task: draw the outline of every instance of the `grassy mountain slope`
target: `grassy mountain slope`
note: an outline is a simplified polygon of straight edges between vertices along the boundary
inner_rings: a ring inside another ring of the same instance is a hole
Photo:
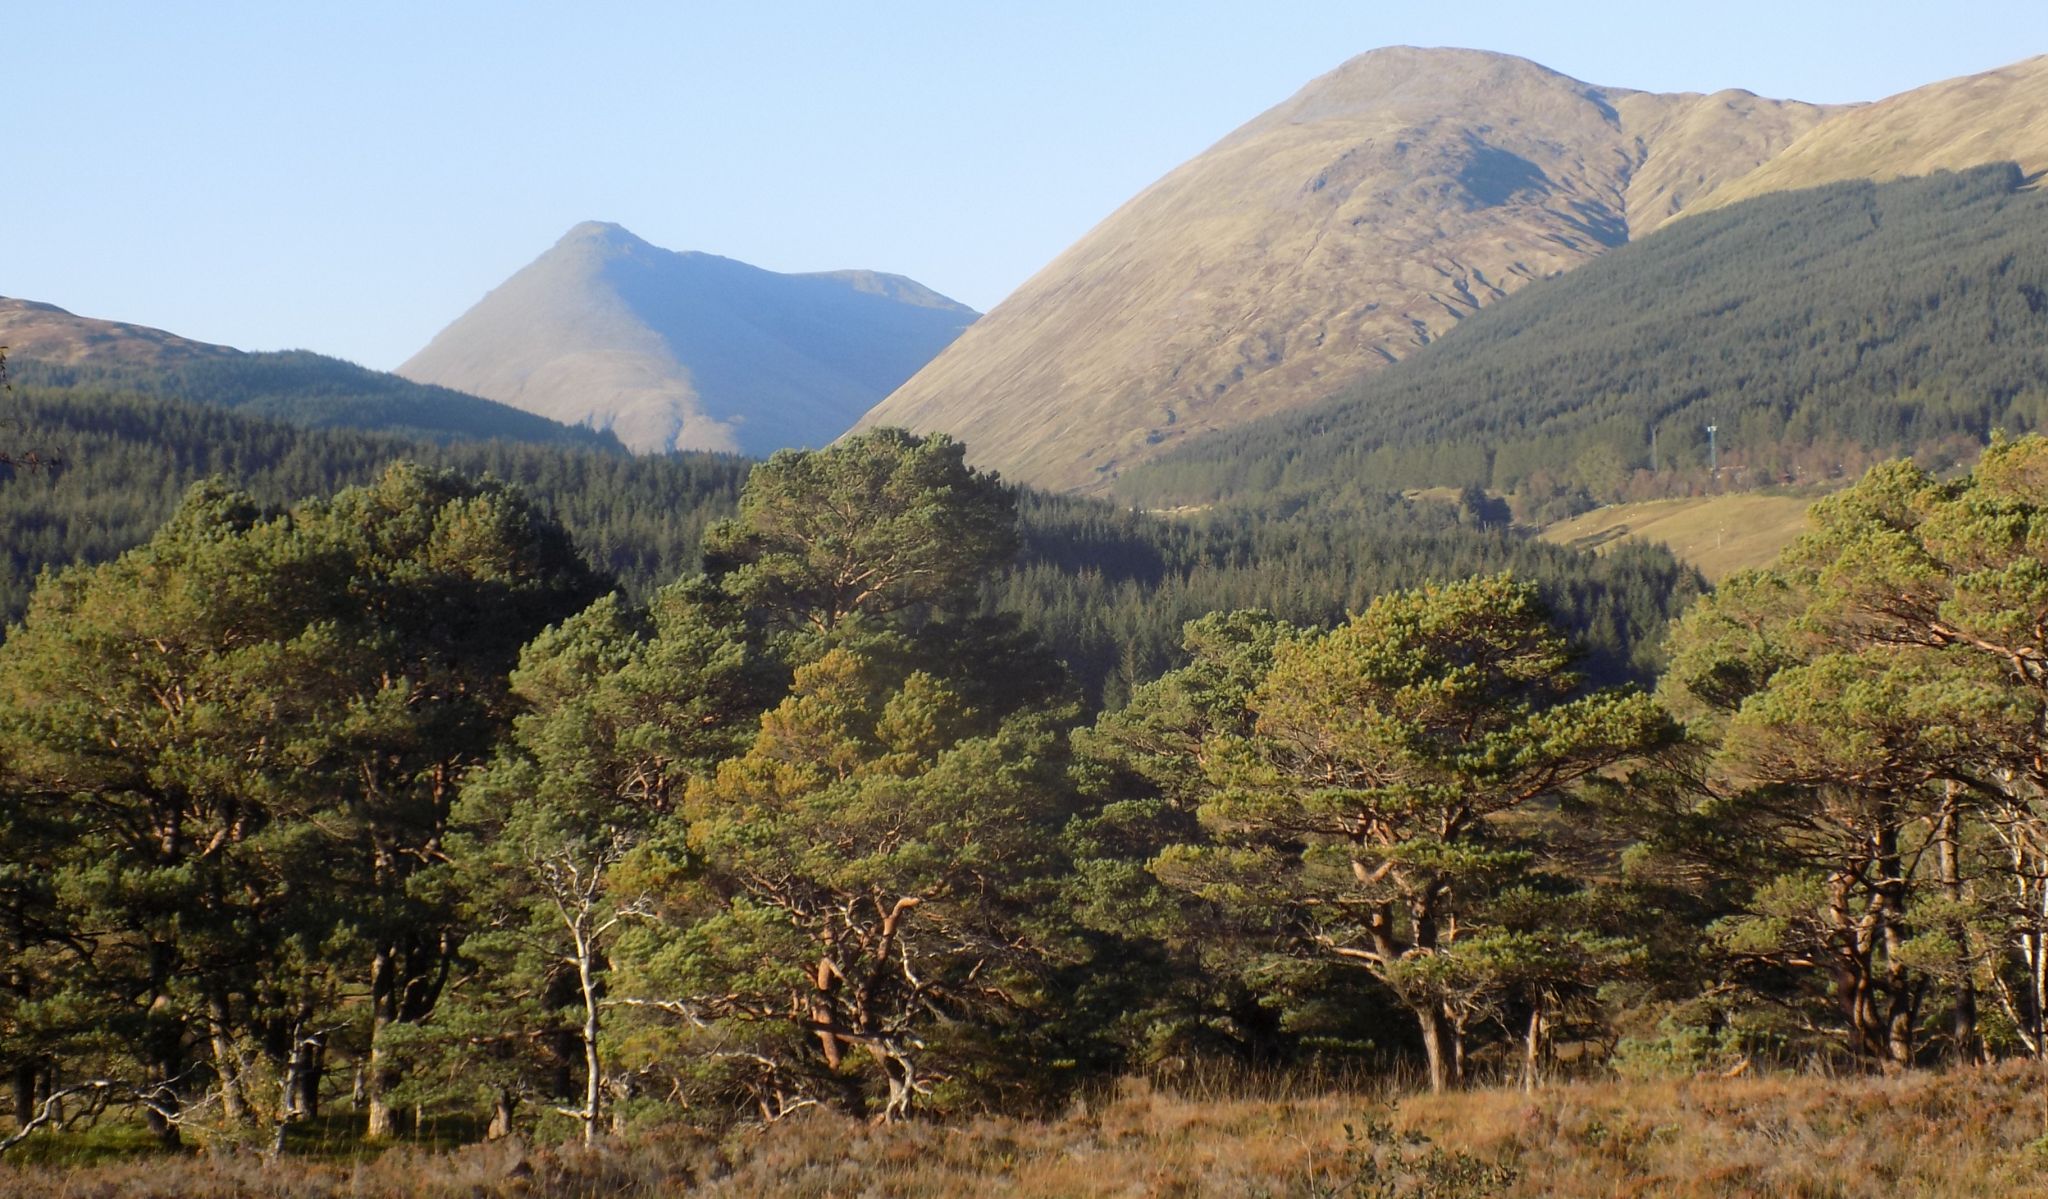
[[[1935,83],[1875,103],[1842,110],[1811,129],[1753,172],[1712,193],[1699,207],[1702,212],[1775,191],[1811,187],[1849,179],[1885,180],[2013,160],[2031,177],[2048,170],[2048,54],[1990,72]]]
[[[1304,405],[1440,337],[1472,313],[1534,281],[1575,267],[1654,227],[1717,186],[1752,169],[1825,116],[1825,109],[1729,91],[1709,96],[1648,94],[1596,87],[1517,58],[1474,51],[1391,48],[1356,57],[1150,186],[1068,249],[862,420],[955,433],[973,446],[979,460],[1034,485],[1086,490],[1198,433]]]
[[[1643,481],[1676,480],[1686,490],[1838,474],[1859,448],[1888,452],[1980,444],[1989,428],[2037,429],[2048,414],[2048,196],[2027,189],[2010,164],[1881,185],[1859,182],[1767,196],[1677,222],[1588,266],[1475,315],[1451,338],[1357,384],[1314,410],[1215,435],[1126,478],[1121,494],[1156,505],[1232,496],[1331,495],[1350,489],[1477,485],[1505,493],[1570,483],[1596,502],[1619,498]],[[1707,479],[1707,424],[1718,425],[1721,479]]]
[[[709,254],[672,252],[652,246],[616,225],[590,222],[575,227],[540,258],[508,279],[398,369],[404,377],[474,392],[567,423],[609,430],[636,452],[696,449],[764,455],[778,448],[823,445],[956,338],[977,314],[909,279],[862,270],[786,276]]]
[[[304,350],[253,353],[193,340],[148,327],[78,316],[53,305],[0,297],[0,346],[7,347],[9,372],[17,382],[55,387],[78,387],[183,398],[313,427],[367,429],[432,440],[501,438],[516,441],[618,448],[610,438],[590,430],[574,428],[467,393],[417,383]]]

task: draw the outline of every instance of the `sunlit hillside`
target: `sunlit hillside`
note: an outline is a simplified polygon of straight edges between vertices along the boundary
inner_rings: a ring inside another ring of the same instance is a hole
[[[1736,571],[1764,566],[1802,531],[1812,497],[1754,492],[1714,496],[1609,505],[1548,526],[1542,533],[1543,540],[1567,547],[1605,552],[1624,544],[1644,542],[1667,545],[1677,557],[1695,567],[1712,583]]]

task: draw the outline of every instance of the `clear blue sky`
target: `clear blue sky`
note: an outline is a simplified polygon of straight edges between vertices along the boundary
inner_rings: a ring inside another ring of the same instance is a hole
[[[984,310],[1144,185],[1350,55],[1386,44],[1459,45],[1516,53],[1591,82],[1664,91],[1731,87],[1822,102],[1861,101],[2048,51],[2048,3],[1730,2],[1703,5],[1380,2],[920,2],[552,4],[416,3],[21,3],[0,18],[0,292],[252,349],[308,347],[389,369],[580,219],[613,219],[663,247],[712,251],[781,271],[866,267],[903,273]]]

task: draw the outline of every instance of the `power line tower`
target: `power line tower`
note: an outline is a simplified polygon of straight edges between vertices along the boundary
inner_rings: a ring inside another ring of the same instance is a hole
[[[1718,425],[1710,424],[1704,428],[1709,435],[1710,461],[1710,475],[1718,476],[1718,462],[1717,441]]]

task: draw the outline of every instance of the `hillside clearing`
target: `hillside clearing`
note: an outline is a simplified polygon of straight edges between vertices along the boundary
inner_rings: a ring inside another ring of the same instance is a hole
[[[1542,540],[1576,549],[1604,552],[1617,545],[1639,541],[1662,543],[1714,583],[1734,572],[1766,565],[1805,528],[1805,513],[1815,497],[1760,493],[1737,494],[1609,505],[1545,527]]]

